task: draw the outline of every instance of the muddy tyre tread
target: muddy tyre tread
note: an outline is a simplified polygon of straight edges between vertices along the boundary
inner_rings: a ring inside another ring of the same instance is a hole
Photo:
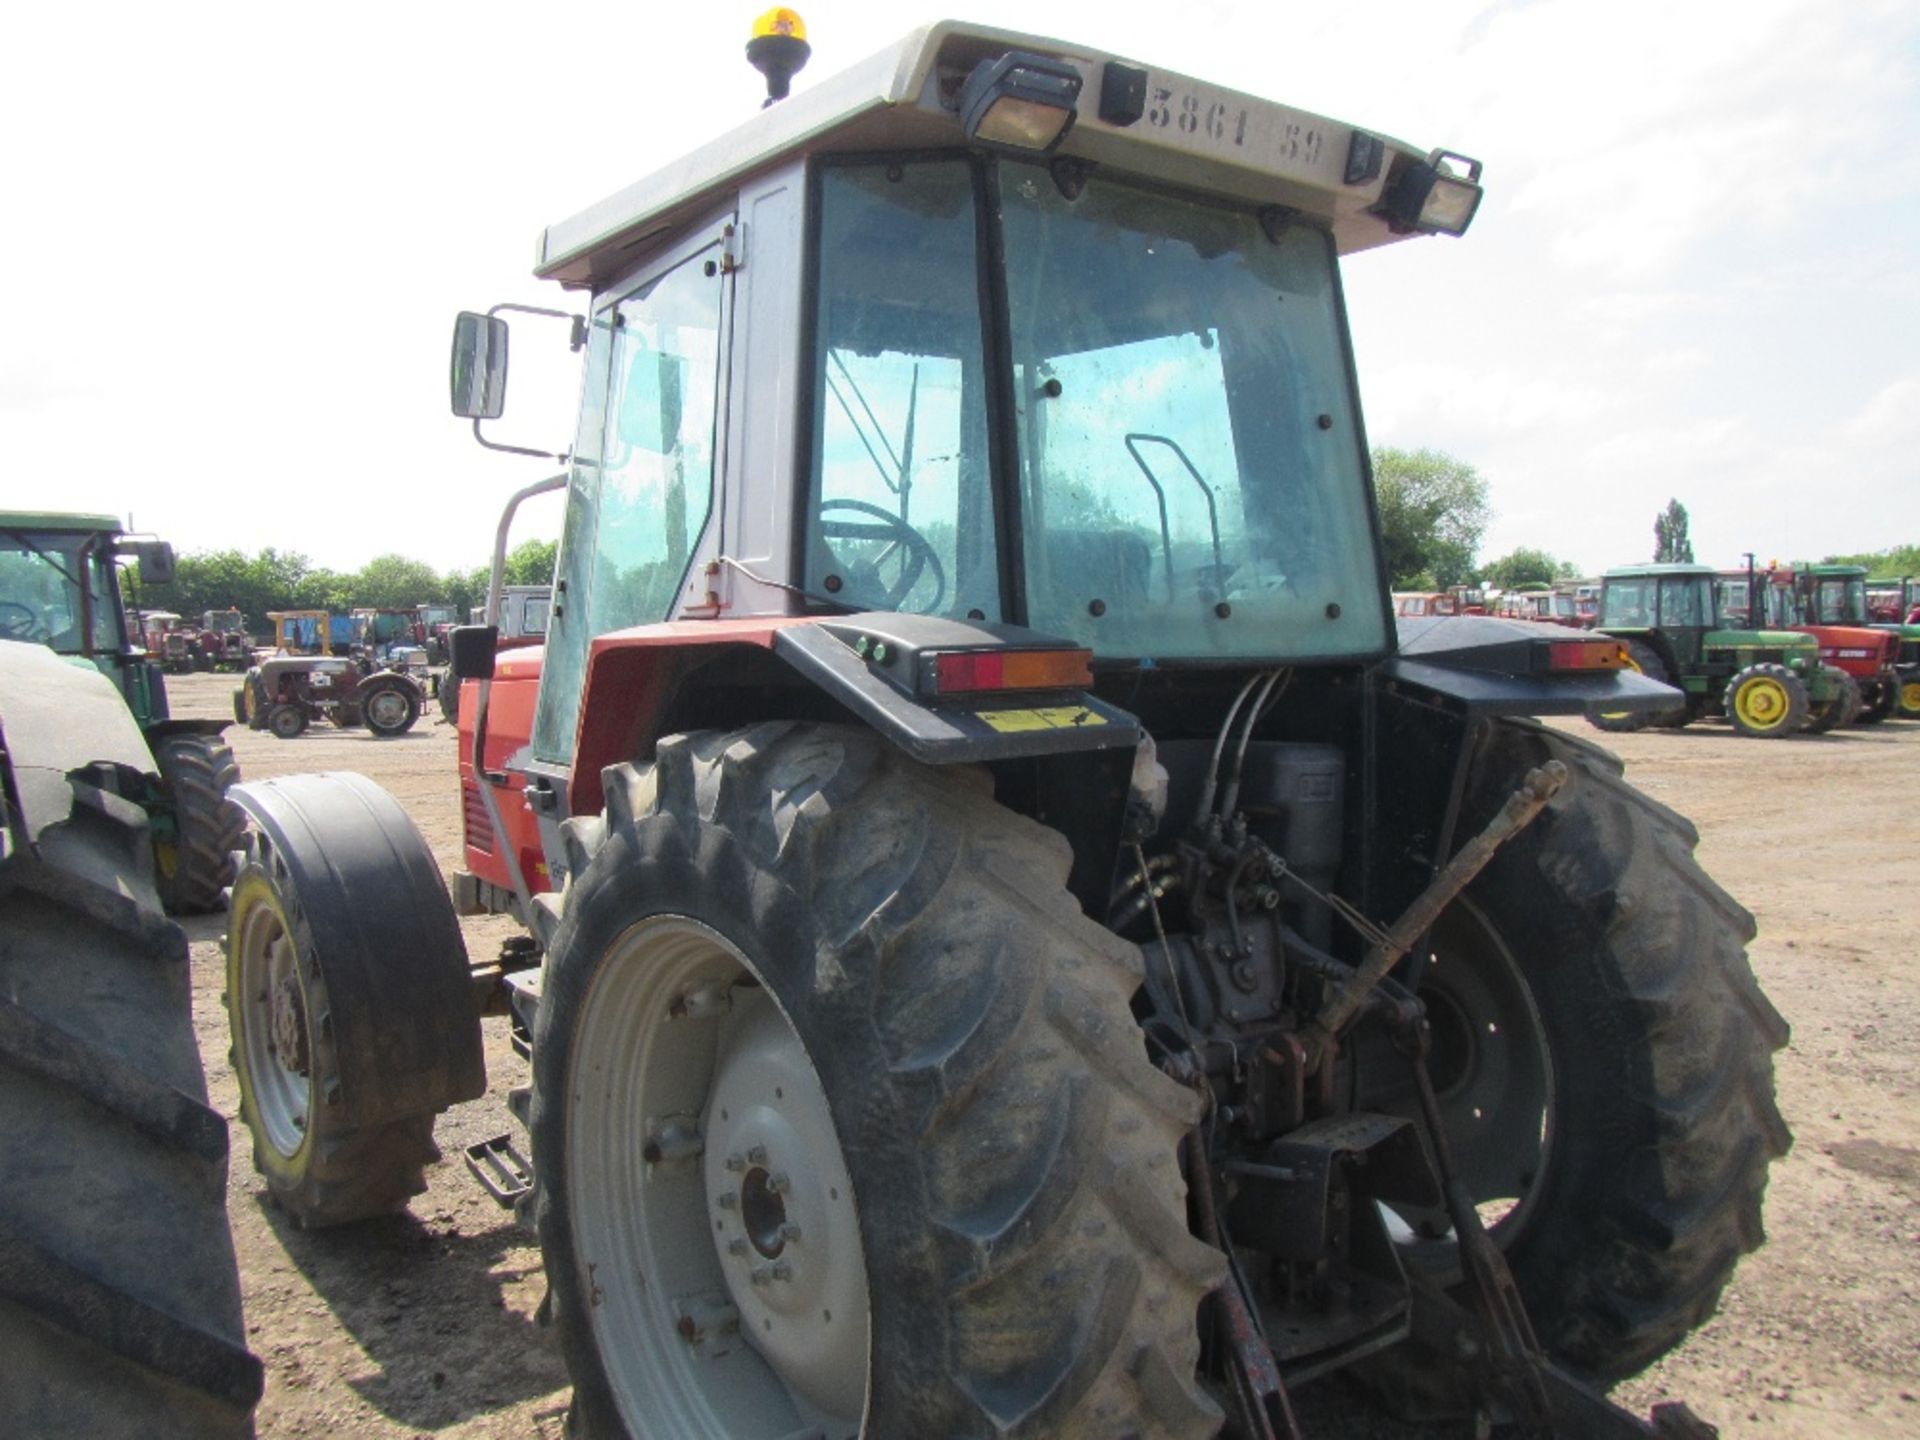
[[[1752,917],[1701,869],[1693,855],[1699,836],[1690,822],[1627,784],[1621,761],[1598,746],[1529,721],[1507,720],[1496,727],[1481,773],[1503,777],[1555,758],[1573,770],[1572,782],[1525,838],[1509,847],[1482,878],[1492,891],[1512,885],[1531,908],[1578,916],[1609,977],[1615,1014],[1591,1022],[1629,1026],[1637,1053],[1616,1113],[1631,1133],[1560,1139],[1596,1152],[1577,1208],[1583,1221],[1556,1234],[1522,1233],[1510,1256],[1542,1340],[1587,1375],[1610,1381],[1641,1371],[1711,1316],[1739,1258],[1764,1241],[1762,1210],[1769,1165],[1792,1145],[1773,1090],[1772,1053],[1787,1044],[1790,1028],[1760,989],[1744,950],[1756,932]]]
[[[217,735],[179,735],[162,740],[154,746],[155,759],[175,809],[177,833],[173,874],[157,873],[156,884],[166,913],[179,915],[208,913],[222,909],[224,889],[232,883],[235,868],[234,853],[239,847],[246,823],[244,813],[227,792],[240,781],[240,769],[229,745]]]
[[[559,934],[536,1060],[532,1129],[555,1318],[575,1379],[578,1434],[624,1436],[570,1272],[571,1240],[547,1150],[563,1123],[542,1058],[569,989],[568,950],[617,869],[650,849],[681,848],[719,875],[736,847],[747,867],[794,893],[814,920],[816,984],[841,976],[861,1007],[872,1094],[832,1101],[843,1133],[885,1109],[896,1145],[885,1164],[856,1173],[875,1305],[870,1432],[966,1437],[1203,1437],[1216,1433],[1221,1413],[1195,1381],[1198,1302],[1221,1277],[1224,1259],[1188,1233],[1177,1145],[1197,1117],[1198,1099],[1149,1065],[1128,1002],[1140,983],[1141,953],[1083,916],[1063,886],[1072,857],[1062,837],[995,804],[984,775],[918,767],[862,729],[776,723],[729,734],[701,733],[661,741],[652,766],[615,766],[605,773],[607,815],[568,823],[575,887]],[[734,891],[762,907],[761,884]]]
[[[73,815],[42,833],[38,850],[0,863],[0,1125],[0,1343],[0,1434],[238,1438],[248,1435],[264,1372],[246,1346],[237,1266],[226,1214],[227,1125],[210,1106],[192,1027],[187,938],[163,916],[155,889],[145,813],[77,782]]]

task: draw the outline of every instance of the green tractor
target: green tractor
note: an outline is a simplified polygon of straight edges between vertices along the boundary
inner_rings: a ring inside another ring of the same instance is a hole
[[[1920,582],[1910,577],[1890,580],[1870,580],[1864,567],[1827,565],[1813,568],[1822,579],[1822,609],[1829,603],[1828,579],[1844,582],[1844,587],[1833,603],[1845,605],[1846,623],[1867,625],[1892,632],[1898,637],[1895,702],[1891,713],[1901,719],[1920,720],[1920,624],[1909,619],[1920,609]],[[1872,603],[1877,596],[1882,604]]]
[[[151,657],[129,615],[121,589],[119,560],[137,560],[146,583],[163,585],[171,579],[174,552],[165,542],[129,535],[112,515],[0,511],[0,639],[42,645],[80,668],[96,669],[114,684],[152,751],[158,785],[149,803],[158,893],[169,914],[202,913],[219,909],[234,873],[233,856],[244,828],[244,816],[227,794],[240,777],[232,752],[222,737],[226,722],[171,717],[161,665]]]
[[[1859,691],[1849,675],[1820,662],[1818,641],[1811,635],[1788,631],[1725,628],[1721,623],[1713,568],[1691,563],[1655,563],[1616,568],[1604,575],[1599,631],[1624,641],[1630,667],[1683,691],[1684,703],[1666,710],[1589,710],[1590,723],[1615,734],[1654,727],[1679,729],[1709,714],[1723,714],[1739,733],[1757,738],[1778,738],[1802,732],[1821,733],[1851,722],[1859,710]]]

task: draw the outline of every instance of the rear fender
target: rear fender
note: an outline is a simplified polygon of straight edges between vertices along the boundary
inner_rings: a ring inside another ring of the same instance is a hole
[[[810,617],[767,617],[748,620],[672,622],[615,633],[592,642],[568,798],[570,814],[592,814],[602,808],[601,772],[610,764],[649,757],[658,738],[681,730],[751,723],[757,719],[839,719],[864,724],[923,764],[987,763],[1105,749],[1132,751],[1141,733],[1134,717],[1089,695],[1049,696],[1037,708],[1000,710],[991,724],[972,709],[925,706],[877,676],[853,649]],[[933,630],[954,623],[920,617],[875,616],[875,622]],[[863,617],[835,617],[836,628],[856,626]]]

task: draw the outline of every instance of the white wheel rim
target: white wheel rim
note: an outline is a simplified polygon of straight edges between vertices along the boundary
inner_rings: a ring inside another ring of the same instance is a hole
[[[273,905],[258,900],[247,909],[238,936],[239,994],[235,1001],[242,1008],[240,1061],[248,1075],[261,1137],[282,1156],[293,1157],[305,1141],[312,1094],[304,986],[301,979],[297,947]]]
[[[632,926],[613,945],[592,983],[570,1060],[567,1181],[579,1279],[616,1406],[634,1435],[769,1440],[817,1427],[824,1440],[858,1434],[866,1405],[870,1337],[866,1275],[851,1185],[821,1084],[793,1027],[737,948],[710,928],[684,917],[658,916]]]

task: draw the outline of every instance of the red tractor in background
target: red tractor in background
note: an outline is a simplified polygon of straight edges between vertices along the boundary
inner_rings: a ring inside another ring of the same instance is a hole
[[[1749,587],[1763,590],[1767,612],[1763,622],[1776,628],[1799,630],[1816,638],[1821,662],[1848,675],[1858,690],[1859,702],[1852,720],[1844,723],[1877,724],[1899,711],[1902,684],[1898,666],[1901,636],[1892,630],[1868,628],[1864,570],[1858,566],[1799,564],[1773,567],[1749,577]]]
[[[236,608],[204,611],[200,628],[194,640],[197,664],[194,668],[227,671],[244,671],[252,662],[251,640],[243,613]]]

